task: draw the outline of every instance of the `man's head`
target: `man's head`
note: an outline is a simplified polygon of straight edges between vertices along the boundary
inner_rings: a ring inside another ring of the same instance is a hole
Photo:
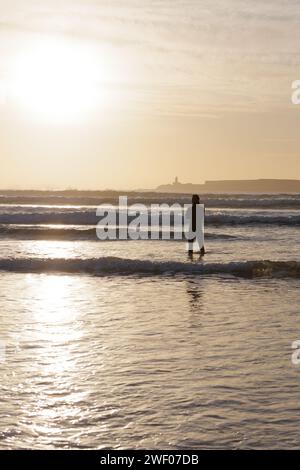
[[[198,195],[196,194],[195,193],[192,197],[192,204],[198,204],[200,203],[200,199]]]

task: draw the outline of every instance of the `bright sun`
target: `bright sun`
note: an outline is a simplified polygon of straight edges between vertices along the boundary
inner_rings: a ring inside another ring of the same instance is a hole
[[[21,52],[16,61],[11,82],[14,96],[21,103],[31,112],[37,114],[39,118],[56,122],[69,122],[80,118],[95,107],[102,96],[99,89],[100,76],[99,63],[91,51],[84,47],[70,44],[61,40],[45,39]]]

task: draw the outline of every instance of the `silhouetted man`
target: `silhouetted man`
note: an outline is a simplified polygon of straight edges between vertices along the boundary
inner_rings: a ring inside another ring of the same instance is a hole
[[[188,242],[188,253],[190,257],[193,254],[194,250],[199,251],[201,256],[205,255],[204,240],[204,219],[203,221],[205,213],[205,208],[200,206],[200,197],[196,193],[192,197],[192,206],[187,209],[186,217],[189,223]]]

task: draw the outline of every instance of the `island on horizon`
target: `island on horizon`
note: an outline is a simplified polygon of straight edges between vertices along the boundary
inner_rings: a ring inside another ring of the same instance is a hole
[[[174,183],[161,185],[156,188],[156,191],[160,192],[181,193],[300,193],[300,180],[292,179],[264,179],[242,180],[210,180],[206,181],[202,184],[184,183],[179,182],[178,177],[175,177]]]

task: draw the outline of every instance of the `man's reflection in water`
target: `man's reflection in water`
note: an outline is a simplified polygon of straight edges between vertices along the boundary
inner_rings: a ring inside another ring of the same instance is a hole
[[[186,281],[186,288],[188,305],[187,320],[186,324],[189,346],[190,361],[194,364],[199,364],[201,359],[205,353],[204,349],[207,341],[205,337],[205,328],[207,319],[204,314],[205,310],[205,292],[202,278],[191,278]]]
[[[186,290],[188,295],[188,300],[190,307],[190,312],[193,313],[202,313],[203,309],[203,294],[204,296],[203,287],[200,279],[198,280],[190,279],[185,282],[187,282],[187,286]]]

